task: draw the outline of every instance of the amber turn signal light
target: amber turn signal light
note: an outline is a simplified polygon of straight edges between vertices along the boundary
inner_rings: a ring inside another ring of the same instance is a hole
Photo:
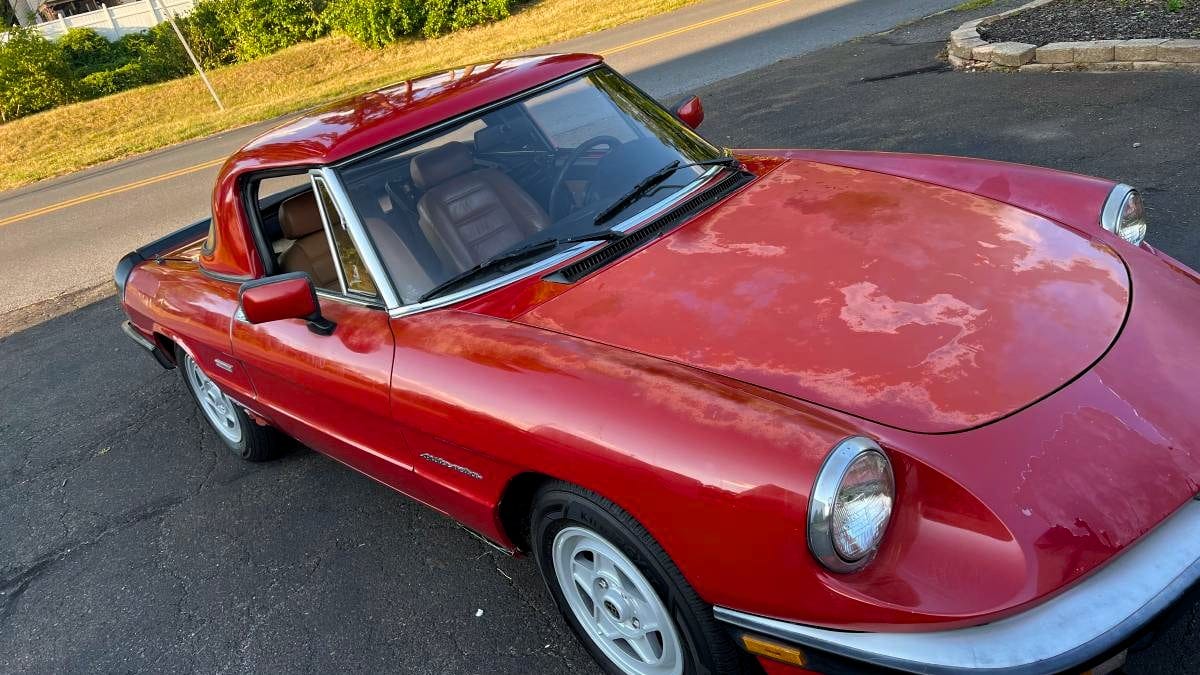
[[[796,666],[805,666],[807,662],[804,652],[800,649],[744,633],[740,638],[746,650],[752,654]]]

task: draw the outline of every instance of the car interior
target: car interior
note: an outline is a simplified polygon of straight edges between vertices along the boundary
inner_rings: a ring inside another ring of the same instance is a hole
[[[406,301],[413,300],[440,280],[467,269],[551,226],[549,211],[555,165],[553,152],[526,150],[524,142],[512,152],[500,149],[517,141],[510,128],[482,126],[470,141],[452,140],[404,154],[382,164],[382,170],[345,183],[364,226],[381,256],[386,260],[391,277],[405,287],[397,289]],[[315,192],[304,184],[288,189],[289,194],[272,207],[259,188],[259,223],[274,253],[277,273],[306,271],[319,289],[341,291],[333,257]],[[599,147],[570,166],[557,199],[565,203],[556,210],[567,211],[576,194],[606,148]]]
[[[383,149],[337,170],[338,178],[404,303],[414,302],[434,286],[528,240],[591,230],[591,211],[625,192],[646,173],[680,157],[640,125],[629,121],[593,88],[582,82],[528,101],[505,106],[458,125],[424,143]],[[259,224],[274,253],[276,272],[307,272],[319,288],[341,292],[335,261],[340,259],[343,271],[358,258],[348,237],[331,245],[323,230],[319,199],[337,216],[333,200],[304,187],[308,176],[299,174],[280,200],[278,191],[258,185]]]

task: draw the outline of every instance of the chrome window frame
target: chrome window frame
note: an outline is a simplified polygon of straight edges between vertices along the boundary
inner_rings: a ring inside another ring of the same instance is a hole
[[[334,260],[342,292],[336,295],[325,289],[317,289],[318,295],[371,307],[378,307],[381,301],[384,309],[391,310],[399,306],[398,296],[370,238],[352,205],[346,192],[337,176],[330,167],[312,168],[308,173],[322,218],[329,247]],[[333,239],[331,222],[319,193],[319,182],[326,187],[340,218],[344,222],[358,253],[377,292],[377,299],[362,294],[352,294],[347,286],[336,244]]]

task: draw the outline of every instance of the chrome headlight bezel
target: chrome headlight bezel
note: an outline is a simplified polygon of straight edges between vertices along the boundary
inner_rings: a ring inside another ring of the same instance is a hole
[[[895,506],[895,488],[894,473],[886,453],[872,439],[857,436],[843,439],[830,451],[818,472],[809,501],[807,541],[810,552],[825,568],[838,573],[848,573],[860,570],[874,558],[886,534]],[[878,534],[866,553],[856,559],[849,559],[840,554],[835,543],[833,528],[834,511],[846,474],[856,461],[868,454],[876,455],[882,459],[886,472],[886,487],[891,500],[888,513]]]
[[[1102,227],[1135,246],[1139,246],[1145,239],[1148,229],[1144,208],[1140,195],[1135,188],[1125,184],[1118,184],[1110,192],[1102,208],[1100,222]]]

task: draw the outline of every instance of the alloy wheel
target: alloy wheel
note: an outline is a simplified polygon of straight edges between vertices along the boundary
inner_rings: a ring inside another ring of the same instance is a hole
[[[666,607],[636,565],[616,547],[595,532],[578,526],[563,528],[555,537],[552,546],[552,559],[557,581],[569,607],[588,636],[620,671],[631,675],[680,675],[683,671],[683,648],[677,629]]]
[[[233,402],[219,388],[199,367],[190,355],[184,354],[186,374],[202,410],[218,433],[231,444],[237,445],[241,440],[243,435],[242,426]]]

